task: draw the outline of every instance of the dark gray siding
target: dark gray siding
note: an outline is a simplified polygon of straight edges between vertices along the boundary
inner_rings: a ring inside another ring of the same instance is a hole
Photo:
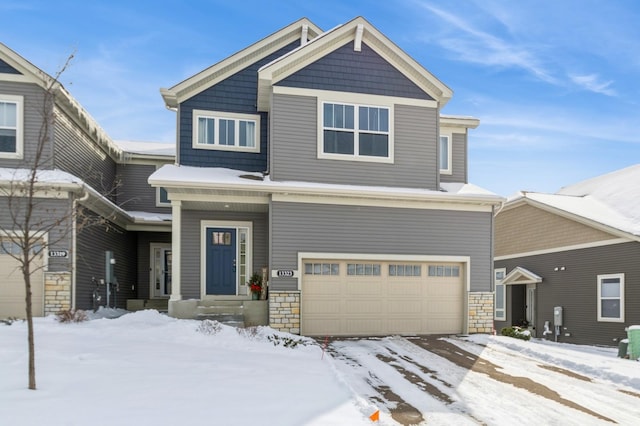
[[[171,207],[156,207],[156,188],[152,187],[147,181],[148,177],[157,169],[154,165],[126,164],[118,164],[116,168],[118,180],[122,183],[117,190],[117,204],[126,210],[131,211],[141,211],[163,213],[171,213]]]
[[[317,98],[287,95],[274,95],[272,110],[272,166],[271,175],[274,180],[293,180],[340,184],[408,187],[436,189],[437,167],[436,144],[437,134],[436,123],[437,109],[399,105],[394,106],[394,164],[322,159],[317,159]]]
[[[11,74],[21,74],[21,73],[11,66],[1,59],[0,60],[0,73]]]
[[[309,252],[426,255],[471,256],[471,291],[491,291],[491,255],[490,244],[492,214],[486,213],[434,210],[402,209],[378,207],[350,206],[273,202],[271,219],[272,229],[272,268],[297,269],[297,252]],[[295,290],[295,280],[274,278],[272,284],[274,290]]]
[[[339,48],[281,81],[276,84],[282,86],[383,95],[431,100],[432,98],[363,42],[361,52],[354,52],[354,42],[352,41]]]
[[[137,232],[137,260],[138,264],[137,271],[137,297],[141,299],[146,299],[151,296],[149,284],[151,268],[150,259],[150,243],[171,243],[171,232]]]
[[[209,167],[222,167],[250,171],[267,171],[268,117],[266,113],[261,113],[261,130],[260,153],[250,153],[225,151],[192,149],[192,127],[193,109],[257,114],[257,72],[260,67],[299,46],[299,41],[297,41],[260,60],[214,86],[205,90],[180,104],[179,109],[179,158],[182,165]]]
[[[30,220],[32,232],[48,231],[47,240],[52,250],[72,250],[72,232],[71,209],[72,203],[70,199],[46,199],[38,198],[34,200],[34,210]],[[11,211],[7,197],[0,197],[0,225],[4,231],[21,231],[20,227],[25,225],[24,212],[25,204],[28,199],[15,197],[11,201]],[[52,272],[71,271],[71,257],[67,258],[49,258],[47,270]],[[10,212],[17,212],[15,224],[10,217]],[[60,225],[55,223],[61,219]],[[8,271],[0,271],[0,275]]]
[[[28,168],[32,167],[35,154],[41,134],[41,128],[43,121],[45,102],[44,92],[41,88],[34,84],[29,84],[0,81],[0,94],[15,95],[20,95],[24,97],[24,151],[23,160],[4,159],[0,159],[0,167],[24,167]],[[41,168],[51,168],[52,162],[52,148],[48,138],[44,151],[41,163]]]
[[[55,137],[54,151],[55,157],[54,167],[63,170],[83,179],[89,185],[102,194],[106,195],[110,200],[115,201],[116,190],[115,185],[116,164],[114,160],[101,149],[98,145],[94,143],[86,133],[74,124],[64,112],[57,110],[54,133]]]
[[[114,297],[118,308],[126,308],[126,299],[136,299],[136,271],[137,267],[136,244],[136,233],[126,231],[112,224],[107,226],[93,226],[81,229],[77,234],[76,287],[76,309],[92,309],[92,295],[94,288],[90,278],[100,279],[105,277],[105,251],[109,250],[113,251],[116,261],[115,272],[119,285],[119,290],[112,295],[111,306],[113,306]],[[106,304],[106,286],[100,286],[103,297],[102,304]]]
[[[195,298],[200,299],[201,272],[200,268],[201,256],[201,220],[209,220],[248,221],[253,222],[253,269],[258,271],[262,267],[268,265],[268,213],[250,213],[183,210],[181,231],[182,235],[181,260],[181,291],[183,299]]]
[[[459,133],[453,133],[452,138],[452,175],[445,174],[441,174],[440,177],[441,182],[461,182],[468,183],[467,164],[467,136]]]
[[[564,310],[564,326],[558,340],[562,342],[580,344],[617,345],[613,339],[625,337],[624,327],[640,323],[640,243],[632,242],[621,244],[505,260],[495,261],[495,268],[507,267],[507,273],[517,266],[525,268],[543,277],[543,282],[537,285],[536,316],[536,337],[543,337],[544,321],[549,321],[553,327],[553,306],[562,306]],[[625,273],[625,323],[597,322],[597,275]],[[508,321],[496,322],[496,330],[519,320],[522,315],[512,311],[509,297],[507,303]],[[554,267],[565,266],[565,271],[555,271]],[[553,334],[546,337],[553,340]],[[572,336],[564,336],[568,332]],[[509,291],[508,298],[513,292]]]

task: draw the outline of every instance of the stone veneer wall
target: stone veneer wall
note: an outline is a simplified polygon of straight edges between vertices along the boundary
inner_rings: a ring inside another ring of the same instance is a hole
[[[468,333],[493,333],[494,307],[494,296],[493,292],[472,292],[468,294]]]
[[[45,274],[44,315],[56,314],[64,310],[71,310],[71,272],[46,272]]]
[[[294,334],[300,334],[300,291],[269,291],[269,325],[273,328],[277,330]]]

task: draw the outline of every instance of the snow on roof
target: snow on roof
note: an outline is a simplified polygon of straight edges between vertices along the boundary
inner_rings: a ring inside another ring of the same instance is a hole
[[[55,169],[51,170],[38,170],[36,178],[38,182],[42,183],[57,184],[76,184],[80,185],[83,184],[82,180],[71,174],[61,170]],[[26,181],[30,179],[31,169],[15,168],[0,168],[0,181],[9,181],[11,182]]]
[[[525,198],[541,203],[622,231],[633,235],[640,236],[640,164],[626,168],[564,187],[555,194],[524,192],[519,193],[508,199],[509,203]]]
[[[152,185],[169,186],[187,186],[206,187],[214,189],[228,189],[262,191],[298,191],[317,194],[354,196],[355,195],[391,198],[398,198],[405,197],[417,199],[439,198],[446,199],[456,198],[462,200],[473,200],[480,199],[487,202],[496,203],[503,201],[501,197],[477,186],[469,184],[442,184],[443,191],[439,191],[417,188],[351,185],[295,181],[274,181],[261,173],[249,172],[223,168],[205,168],[186,166],[170,165],[161,167],[149,177],[149,181]]]
[[[117,140],[113,142],[124,152],[134,154],[154,156],[166,156],[175,157],[176,153],[176,148],[174,143],[149,142],[137,141]]]
[[[171,221],[173,215],[169,214],[155,213],[150,212],[138,211],[127,211],[127,214],[132,217],[135,222],[166,222]]]

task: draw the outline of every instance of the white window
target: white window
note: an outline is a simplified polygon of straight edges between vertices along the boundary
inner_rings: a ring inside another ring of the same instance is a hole
[[[503,268],[494,270],[495,284],[494,319],[500,321],[506,321],[506,286],[502,282],[502,281],[506,275],[506,268]]]
[[[597,275],[597,289],[598,305],[597,309],[598,321],[607,322],[624,322],[624,274]]]
[[[235,151],[260,152],[260,115],[230,113],[199,110],[193,110],[193,130],[192,147],[198,149],[206,149]]]
[[[460,270],[459,266],[443,265],[430,265],[428,268],[428,275],[434,277],[458,277],[460,274]]]
[[[347,275],[372,276],[381,276],[381,264],[358,264],[347,264]]]
[[[23,96],[5,95],[0,94],[0,158],[14,158],[18,159],[22,158],[23,152]]]
[[[319,141],[319,148],[318,153],[320,158],[324,158],[384,162],[393,162],[392,152],[393,148],[391,133],[390,108],[381,106],[372,106],[331,102],[321,102],[321,109],[322,134]]]
[[[418,277],[421,276],[421,266],[417,265],[393,264],[389,264],[389,276],[414,276]]]
[[[441,135],[439,139],[439,161],[440,173],[447,174],[452,174],[452,149],[451,142],[452,144],[452,139],[451,135]]]
[[[335,263],[305,263],[305,275],[326,275],[339,276],[339,264]]]

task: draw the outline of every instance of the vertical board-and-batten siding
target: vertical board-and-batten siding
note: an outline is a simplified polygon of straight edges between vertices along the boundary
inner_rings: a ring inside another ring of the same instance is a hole
[[[468,183],[468,178],[467,157],[468,153],[467,148],[467,135],[459,133],[452,133],[452,174],[440,174],[440,182],[454,182],[458,183],[461,182]]]
[[[314,97],[274,94],[271,112],[272,118],[271,153],[271,179],[282,181],[287,180],[319,182],[335,184],[388,186],[436,189],[437,167],[436,144],[437,126],[437,110],[433,108],[399,105],[394,106],[394,164],[359,161],[349,161],[318,158],[317,99]]]
[[[156,188],[152,187],[148,182],[149,176],[156,171],[156,165],[128,164],[118,164],[116,168],[118,178],[123,184],[117,188],[117,204],[127,211],[140,211],[162,213],[171,213],[171,207],[157,207],[156,203],[157,199],[156,192]]]
[[[181,103],[179,107],[179,142],[178,157],[181,165],[205,167],[220,167],[259,172],[267,170],[268,114],[263,112],[257,113],[257,72],[260,67],[283,55],[299,46],[300,42],[296,41],[261,59],[242,70],[213,86],[195,95],[191,98]],[[254,153],[200,149],[192,149],[193,115],[193,109],[238,113],[257,114],[261,115],[260,142],[260,153]]]
[[[1,59],[0,60],[0,74],[21,74],[20,72]]]
[[[181,254],[181,291],[183,299],[199,299],[201,295],[201,246],[202,242],[201,227],[201,221],[240,221],[253,223],[253,249],[252,258],[254,271],[260,271],[262,267],[268,266],[268,213],[204,211],[182,210],[181,231],[182,241]]]
[[[117,190],[115,181],[116,163],[86,132],[75,124],[61,109],[57,108],[56,113],[54,133],[55,137],[54,156],[54,166],[59,169],[68,172],[81,179],[101,194],[114,201]]]
[[[308,252],[448,256],[469,256],[471,264],[471,291],[491,291],[492,264],[490,243],[492,214],[488,212],[475,212],[387,208],[383,207],[331,205],[281,202],[272,202],[271,222],[272,226],[272,269],[297,269],[298,252]],[[272,290],[295,290],[297,284],[295,280],[273,278]]]
[[[0,81],[0,95],[16,95],[23,96],[23,115],[24,119],[23,134],[23,138],[24,146],[22,159],[10,159],[0,158],[0,167],[16,168],[14,167],[31,168],[37,147],[41,134],[41,128],[45,103],[44,93],[43,89],[34,84],[7,82]],[[52,168],[52,149],[50,139],[47,140],[42,163],[42,168]]]
[[[618,244],[495,261],[495,268],[506,268],[508,273],[518,265],[542,277],[543,281],[536,286],[536,329],[537,337],[543,337],[544,322],[549,321],[553,329],[553,307],[563,306],[563,327],[558,338],[562,343],[616,345],[613,339],[626,337],[625,327],[640,324],[640,246],[639,242],[629,242]],[[597,275],[625,273],[625,322],[598,322],[597,317]],[[508,319],[517,321],[523,316],[510,311],[511,303],[507,298],[507,309]],[[512,323],[506,321],[496,322],[497,330]],[[555,271],[555,267],[564,267],[564,270]],[[554,339],[553,334],[546,338]]]

